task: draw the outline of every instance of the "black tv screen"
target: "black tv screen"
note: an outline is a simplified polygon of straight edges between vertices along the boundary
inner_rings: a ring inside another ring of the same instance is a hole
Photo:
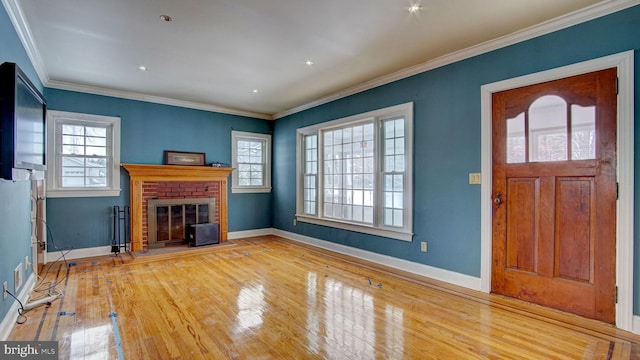
[[[45,142],[46,102],[42,95],[16,64],[7,62],[0,65],[0,95],[1,117],[0,128],[1,132],[0,141],[1,154],[0,159],[0,177],[11,180],[18,180],[32,177],[34,171],[46,171]]]

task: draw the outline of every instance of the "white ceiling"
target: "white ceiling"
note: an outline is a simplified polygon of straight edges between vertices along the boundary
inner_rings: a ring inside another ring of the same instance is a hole
[[[555,19],[567,19],[617,5],[638,2],[626,0],[421,0],[421,11],[412,15],[408,10],[411,2],[406,0],[49,0],[2,0],[21,30],[44,86],[76,89],[125,97],[194,105],[226,112],[266,118],[275,118],[308,105],[355,92],[359,84],[365,84],[395,73],[405,71],[489,41],[500,38]],[[166,23],[159,18],[165,13],[174,20]],[[146,73],[137,69],[141,64],[149,67]],[[314,61],[310,67],[304,63],[308,60]]]

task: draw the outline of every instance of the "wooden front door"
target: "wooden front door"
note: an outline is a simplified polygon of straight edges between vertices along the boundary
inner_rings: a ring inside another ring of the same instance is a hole
[[[611,323],[615,322],[615,306],[616,202],[617,194],[616,171],[616,68],[600,71],[492,94],[493,172],[493,209],[492,292],[516,298]]]

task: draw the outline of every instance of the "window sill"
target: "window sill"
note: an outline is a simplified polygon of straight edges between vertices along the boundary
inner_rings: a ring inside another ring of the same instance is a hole
[[[317,218],[304,215],[296,215],[297,221],[341,229],[379,236],[410,242],[413,240],[413,233],[392,230],[372,227],[364,225],[359,225],[340,221]]]
[[[90,190],[59,190],[47,189],[46,196],[48,198],[61,198],[84,197],[118,197],[121,191],[120,189]]]
[[[232,187],[231,190],[232,193],[270,193],[272,188],[270,187]]]

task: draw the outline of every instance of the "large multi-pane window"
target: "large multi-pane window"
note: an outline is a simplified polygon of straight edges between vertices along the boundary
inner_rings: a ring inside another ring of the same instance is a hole
[[[411,241],[412,223],[412,104],[408,103],[304,128],[298,130],[298,203],[297,214],[298,220]]]
[[[232,131],[232,156],[233,162],[232,166],[236,169],[233,173],[232,178],[232,192],[267,192],[271,191],[270,180],[270,157],[271,135]]]
[[[48,111],[48,139],[49,143],[48,160],[48,196],[54,197],[75,196],[113,196],[119,193],[119,118],[54,111]]]

